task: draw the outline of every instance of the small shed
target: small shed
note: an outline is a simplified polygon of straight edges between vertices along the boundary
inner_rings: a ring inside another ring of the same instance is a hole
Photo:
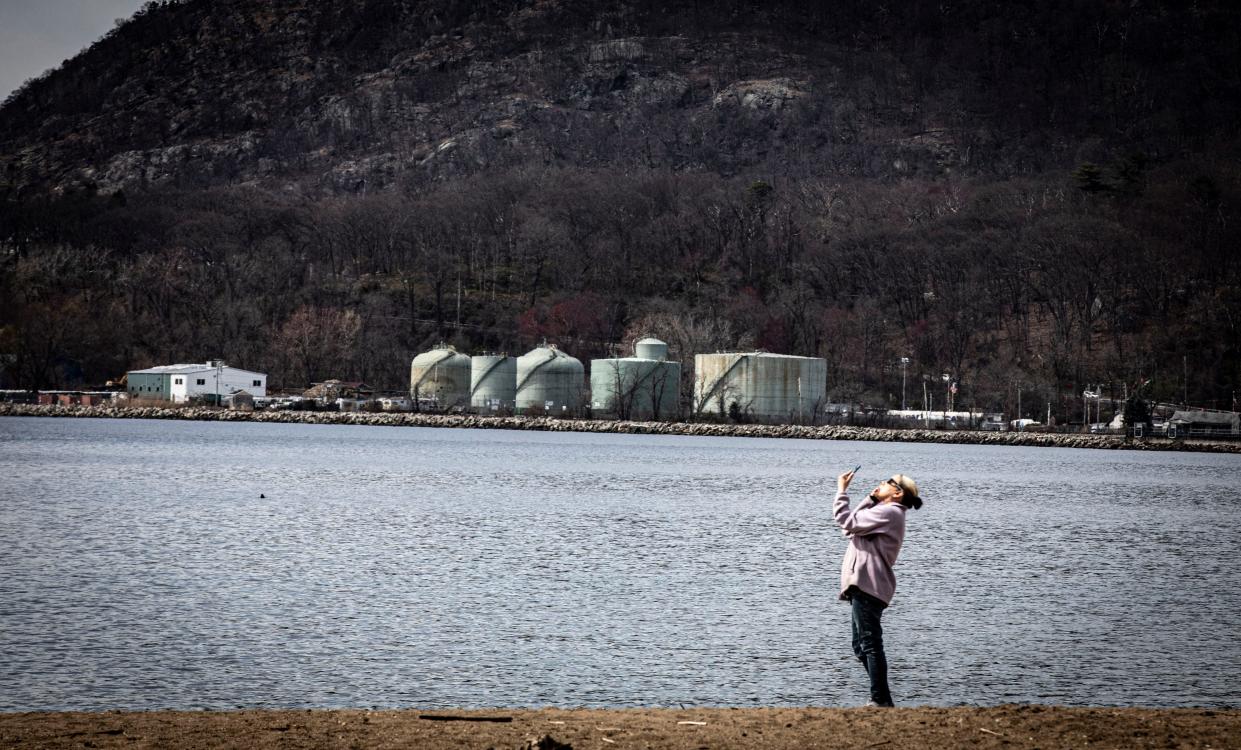
[[[241,390],[231,394],[228,398],[228,407],[230,410],[251,412],[254,410],[255,402],[254,396],[245,390]]]

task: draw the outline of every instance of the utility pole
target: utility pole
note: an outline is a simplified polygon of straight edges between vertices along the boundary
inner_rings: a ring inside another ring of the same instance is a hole
[[[1186,408],[1188,408],[1188,404],[1187,363],[1187,355],[1183,355],[1183,403]]]

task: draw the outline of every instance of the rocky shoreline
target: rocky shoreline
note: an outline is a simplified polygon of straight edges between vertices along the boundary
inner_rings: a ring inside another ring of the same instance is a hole
[[[0,416],[143,419],[312,424],[337,424],[399,427],[419,427],[671,435],[929,443],[1142,450],[1166,450],[1241,454],[1241,443],[1199,440],[1171,440],[1163,438],[1132,440],[1112,435],[883,429],[866,427],[736,424],[694,422],[648,422],[515,416],[502,417],[378,412],[316,412],[302,411],[252,412],[190,407],[183,408],[39,405],[0,403]]]

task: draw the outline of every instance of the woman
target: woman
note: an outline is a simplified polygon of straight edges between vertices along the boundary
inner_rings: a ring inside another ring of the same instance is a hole
[[[916,482],[901,473],[881,483],[855,508],[851,508],[847,490],[854,476],[854,470],[838,476],[838,489],[833,508],[834,519],[850,542],[842,564],[840,598],[852,602],[852,642],[854,653],[866,669],[870,679],[870,706],[892,707],[893,703],[887,680],[887,665],[882,638],[881,616],[895,592],[896,580],[893,569],[905,536],[905,516],[908,508],[919,509],[922,505]]]

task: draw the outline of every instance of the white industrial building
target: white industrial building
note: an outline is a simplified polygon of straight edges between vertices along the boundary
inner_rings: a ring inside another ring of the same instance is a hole
[[[161,366],[128,372],[126,380],[128,393],[130,398],[184,402],[196,397],[214,397],[222,399],[243,391],[256,398],[266,397],[267,374],[227,366],[220,359],[200,364],[180,364]]]

